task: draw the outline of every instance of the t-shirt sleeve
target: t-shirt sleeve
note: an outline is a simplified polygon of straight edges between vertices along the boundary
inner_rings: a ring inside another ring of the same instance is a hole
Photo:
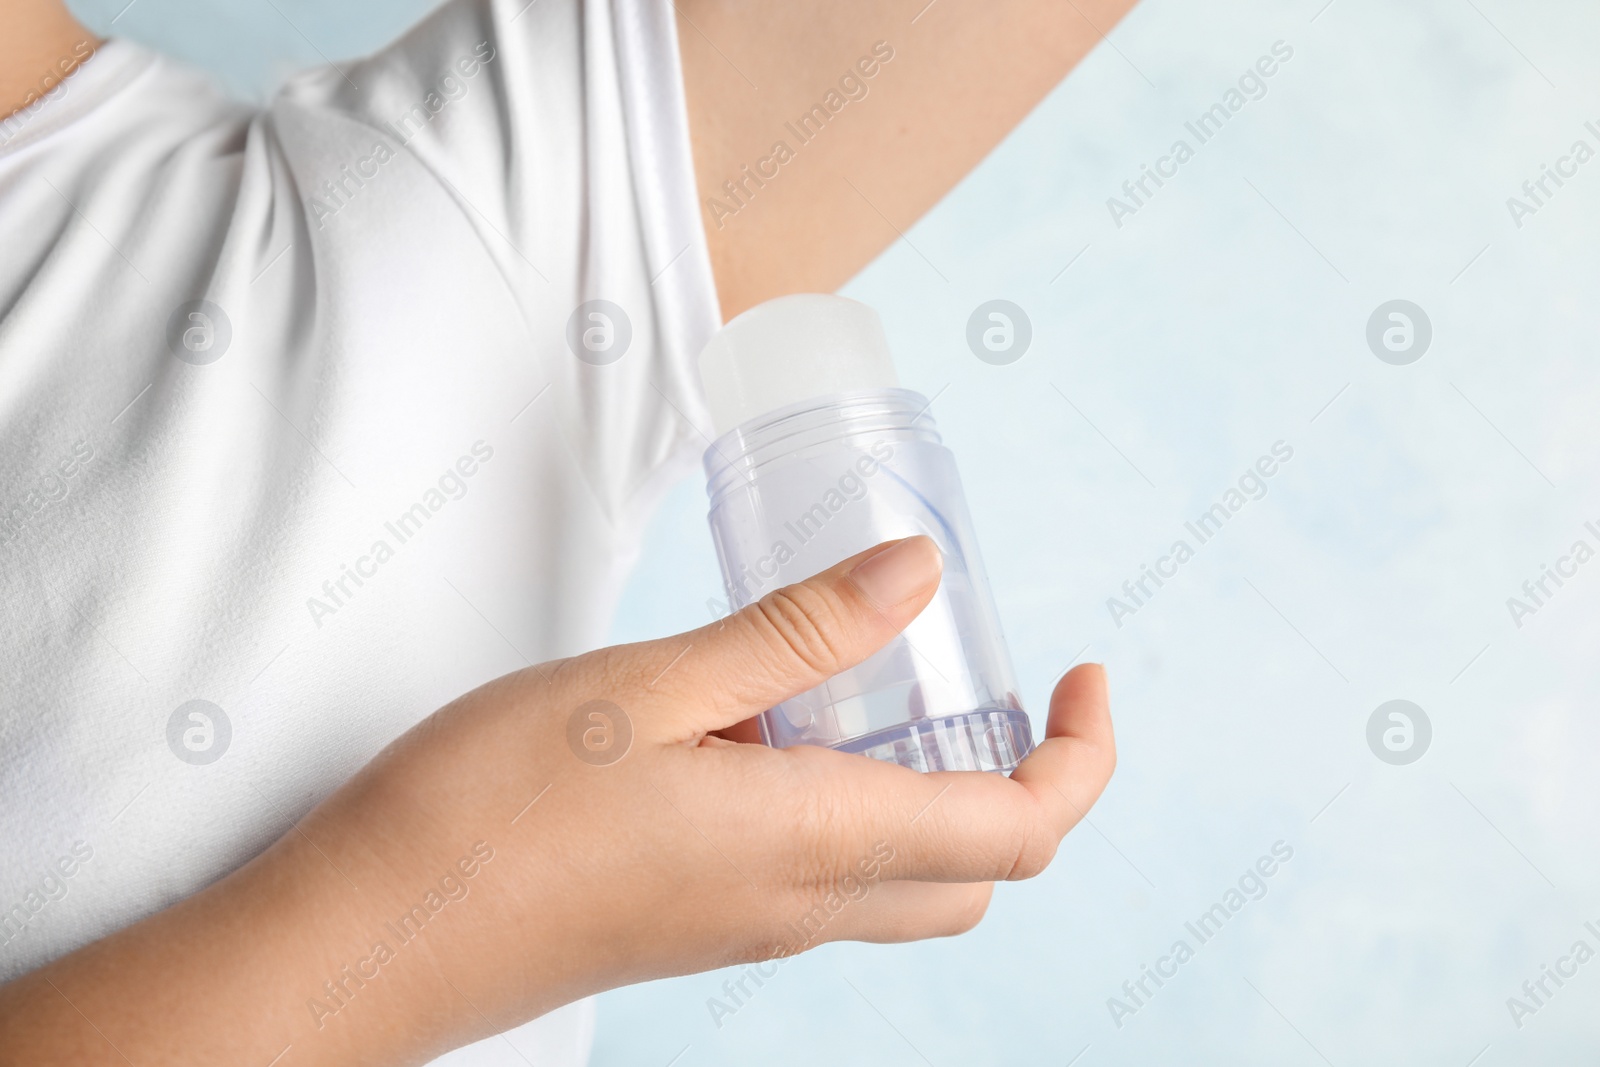
[[[313,71],[289,83],[271,108],[269,121],[298,189],[306,236],[333,261],[347,242],[425,240],[437,217],[420,226],[418,213],[438,215],[444,202],[474,234],[512,293],[527,333],[527,357],[541,363],[551,394],[547,399],[603,507],[617,520],[648,506],[663,483],[709,443],[694,358],[720,320],[696,196],[671,0],[451,0],[386,49],[370,58]],[[437,189],[417,190],[418,173]]]

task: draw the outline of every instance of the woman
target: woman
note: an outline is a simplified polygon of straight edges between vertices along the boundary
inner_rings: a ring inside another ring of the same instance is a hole
[[[873,653],[911,620],[937,588],[939,553],[924,537],[877,547],[701,631],[594,653],[649,508],[703,446],[706,421],[692,360],[719,321],[775,294],[837,288],[942,195],[1094,44],[1128,4],[830,4],[760,13],[723,3],[454,0],[378,56],[298,76],[261,111],[223,100],[196,74],[124,40],[99,41],[56,0],[9,0],[0,45],[0,551],[4,606],[0,773],[0,1054],[16,1063],[414,1063],[540,1017],[518,1041],[546,1063],[583,1062],[590,993],[638,980],[789,954],[831,939],[894,941],[956,933],[978,922],[994,880],[1035,875],[1103,788],[1115,760],[1102,672],[1081,666],[1056,687],[1045,741],[1012,777],[925,775],[825,750],[755,745],[749,717]],[[594,720],[629,739],[604,760],[568,738]],[[846,883],[850,904],[799,936],[794,921]]]

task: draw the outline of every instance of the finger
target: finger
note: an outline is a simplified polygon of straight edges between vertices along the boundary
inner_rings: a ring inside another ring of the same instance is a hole
[[[1052,695],[1045,739],[1013,772],[1012,779],[1027,788],[1045,808],[1053,812],[1054,825],[1059,828],[1058,839],[1075,826],[1099,797],[1110,778],[1116,763],[1115,743],[1110,713],[1108,687],[1104,667],[1099,664],[1084,664],[1072,669],[1059,681]]]
[[[814,944],[848,940],[875,943],[897,943],[958,935],[973,929],[984,916],[992,896],[993,883],[939,883],[904,881],[874,882],[860,899],[820,897],[818,904],[789,925],[797,938],[811,937]],[[841,901],[837,914],[830,914],[827,905]],[[818,926],[819,917],[828,920]]]
[[[935,882],[967,882],[1020,879],[1035,876],[1049,864],[1063,836],[1076,826],[1103,790],[1116,763],[1103,668],[1087,664],[1073,670],[1055,687],[1045,739],[1009,778],[987,773],[957,772],[922,774],[897,766],[822,749],[802,747],[786,750],[781,755],[805,773],[794,786],[811,800],[796,831],[818,855],[848,856],[892,850],[892,859],[885,864],[888,878]]]
[[[646,702],[659,708],[668,728],[688,736],[732,726],[810,688],[866,659],[900,633],[933,598],[942,569],[939,548],[927,536],[915,536],[867,550],[799,583],[779,589],[725,619],[679,637],[633,648],[647,663],[674,661],[675,665],[657,675]]]

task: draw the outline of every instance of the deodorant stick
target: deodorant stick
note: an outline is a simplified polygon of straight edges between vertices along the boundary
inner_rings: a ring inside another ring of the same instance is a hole
[[[925,396],[899,386],[880,319],[868,305],[832,295],[800,294],[772,300],[740,314],[713,337],[700,356],[700,369],[717,437],[705,454],[710,523],[731,611],[885,541],[925,534],[943,553],[942,581],[934,599],[900,635],[869,659],[759,716],[762,736],[771,746],[817,745],[865,755],[922,771],[957,770],[1012,771],[1033,743],[952,454],[943,446]]]

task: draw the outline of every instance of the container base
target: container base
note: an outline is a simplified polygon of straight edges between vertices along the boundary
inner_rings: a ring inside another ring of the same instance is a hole
[[[922,772],[939,771],[986,771],[1009,774],[1033,748],[1030,722],[1024,712],[1014,709],[979,710],[957,716],[915,720],[833,746],[836,750],[860,754]]]

